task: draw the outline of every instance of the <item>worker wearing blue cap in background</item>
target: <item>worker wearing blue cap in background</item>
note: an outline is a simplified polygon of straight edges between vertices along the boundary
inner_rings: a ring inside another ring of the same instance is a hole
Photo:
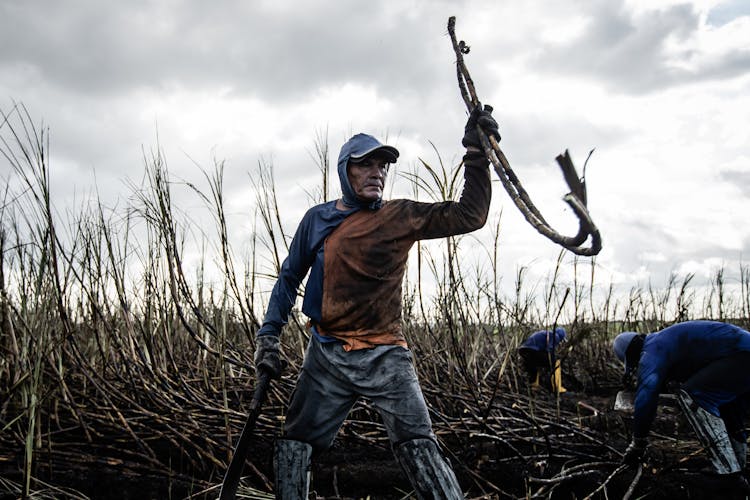
[[[556,354],[556,348],[566,340],[566,331],[561,327],[557,327],[553,331],[543,330],[535,332],[528,337],[518,349],[524,370],[528,374],[532,389],[538,389],[540,385],[540,376],[542,372],[549,374],[550,388],[557,393],[563,393],[567,391],[562,384],[561,363]]]
[[[735,478],[746,488],[746,483],[741,475],[747,464],[747,438],[742,422],[750,395],[750,333],[735,325],[713,321],[686,321],[647,335],[630,332],[621,333],[614,339],[613,348],[615,354],[625,365],[624,381],[637,373],[637,380],[633,420],[633,438],[625,453],[623,460],[627,465],[636,465],[641,462],[647,445],[647,437],[657,410],[658,397],[668,381],[680,382],[678,402],[686,417],[709,455],[715,472]]]

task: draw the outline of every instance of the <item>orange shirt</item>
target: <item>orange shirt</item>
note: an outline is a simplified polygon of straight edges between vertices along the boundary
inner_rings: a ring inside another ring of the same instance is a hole
[[[402,300],[402,282],[410,249],[415,241],[468,233],[482,227],[486,222],[491,196],[491,189],[486,160],[480,159],[464,169],[464,188],[459,201],[427,203],[404,200],[386,201],[379,210],[361,210],[347,217],[326,239],[324,250],[324,272],[321,322],[315,326],[320,334],[334,337],[343,341],[345,350],[368,348],[385,344],[407,345],[401,326]]]

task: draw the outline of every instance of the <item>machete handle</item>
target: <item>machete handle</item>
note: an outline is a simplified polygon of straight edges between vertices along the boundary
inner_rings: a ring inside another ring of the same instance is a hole
[[[265,369],[261,369],[258,374],[257,382],[254,391],[253,397],[250,403],[249,408],[251,412],[256,409],[260,408],[264,401],[272,378],[271,373]]]

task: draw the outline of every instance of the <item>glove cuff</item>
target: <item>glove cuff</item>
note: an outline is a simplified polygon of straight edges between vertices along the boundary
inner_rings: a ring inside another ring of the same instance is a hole
[[[280,341],[278,335],[268,334],[266,335],[260,335],[256,337],[256,351],[278,351]]]

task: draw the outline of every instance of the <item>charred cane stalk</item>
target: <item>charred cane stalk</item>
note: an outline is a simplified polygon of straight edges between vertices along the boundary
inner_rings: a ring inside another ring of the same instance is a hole
[[[491,162],[505,189],[526,219],[536,230],[549,239],[578,255],[591,256],[598,254],[601,249],[601,236],[588,211],[585,180],[579,177],[567,150],[562,154],[557,156],[556,160],[571,191],[563,197],[579,219],[579,229],[577,234],[572,237],[562,235],[551,227],[536,207],[512,169],[494,137],[488,137],[481,128],[477,127],[484,151]],[[462,55],[468,53],[468,47],[463,40],[458,42],[455,35],[455,16],[448,19],[448,30],[456,56],[457,75],[460,92],[469,112],[480,104],[474,85]],[[582,246],[590,236],[591,242],[589,247]]]

